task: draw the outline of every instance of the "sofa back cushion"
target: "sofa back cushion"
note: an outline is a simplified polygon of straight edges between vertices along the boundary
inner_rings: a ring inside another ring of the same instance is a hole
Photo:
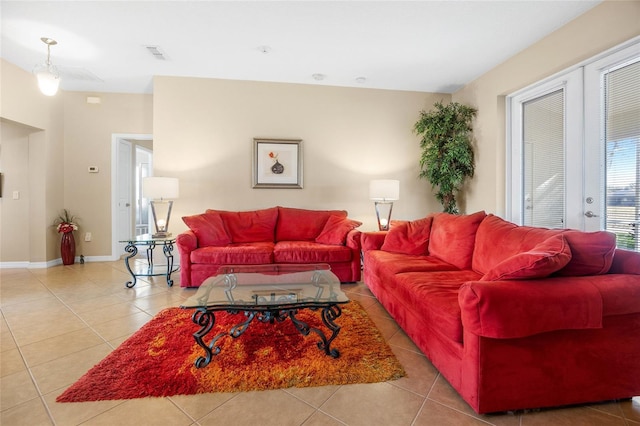
[[[182,217],[183,222],[193,231],[197,238],[198,242],[198,247],[219,246],[223,246],[231,243],[231,239],[227,232],[222,219],[218,213],[209,211],[202,214]]]
[[[432,223],[428,249],[430,255],[434,256],[461,269],[471,269],[472,259],[477,231],[480,224],[487,215],[483,210],[469,215],[457,215],[445,213],[434,214]]]
[[[278,209],[274,206],[273,208],[251,211],[234,212],[228,211],[207,210],[207,212],[218,213],[222,219],[233,243],[264,242],[273,242],[276,223],[278,215]]]
[[[335,215],[341,218],[347,218],[347,212],[343,210],[334,210],[330,211],[301,209],[284,207],[277,207],[278,211],[278,217],[275,232],[275,241],[314,241],[322,231],[330,215]]]
[[[608,272],[610,274],[631,274],[640,275],[640,253],[622,249],[616,249],[611,266]]]
[[[531,250],[537,245],[554,235],[562,234],[569,245],[571,253],[571,259],[568,264],[557,272],[558,275],[569,276],[595,275],[607,273],[611,266],[615,250],[615,235],[605,231],[589,232],[561,229],[549,229],[536,227],[520,226],[504,220],[494,215],[488,215],[478,227],[472,265],[474,271],[484,274],[509,257]]]
[[[567,230],[562,233],[571,247],[572,257],[568,265],[558,272],[559,275],[568,276],[601,275],[608,272],[612,264],[616,246],[616,239],[615,234],[605,231],[589,232],[585,232],[573,230]]]
[[[434,216],[429,216],[414,221],[400,222],[395,222],[388,232],[381,247],[381,250],[396,253],[414,255],[427,255],[432,222]]]
[[[474,271],[484,274],[505,260],[517,254],[527,252],[550,237],[559,233],[559,231],[533,227],[519,226],[489,213],[478,228],[473,255],[472,267]]]

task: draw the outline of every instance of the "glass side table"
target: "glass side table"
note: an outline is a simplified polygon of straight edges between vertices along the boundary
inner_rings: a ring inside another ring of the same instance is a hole
[[[144,276],[166,276],[167,284],[170,288],[173,284],[171,274],[179,269],[179,266],[174,266],[173,255],[173,250],[176,239],[173,237],[155,238],[150,234],[143,234],[127,240],[121,240],[120,243],[127,243],[124,251],[130,254],[125,257],[125,265],[132,277],[132,280],[125,283],[126,287],[131,288],[137,283],[137,277]],[[132,268],[129,260],[137,255],[139,247],[145,247],[147,260],[146,265],[136,265]],[[153,252],[156,246],[161,246],[167,263],[154,265],[153,256]]]

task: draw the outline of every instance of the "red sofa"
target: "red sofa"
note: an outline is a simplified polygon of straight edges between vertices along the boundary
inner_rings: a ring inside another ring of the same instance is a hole
[[[615,236],[606,232],[589,233],[569,230],[553,230],[515,225],[496,216],[480,212],[461,216],[439,213],[417,221],[396,223],[388,232],[363,233],[361,240],[364,257],[364,281],[385,308],[440,372],[476,412],[483,413],[621,399],[640,395],[640,254],[615,248]]]
[[[265,209],[239,212],[208,210],[204,214],[182,217],[189,229],[177,236],[176,242],[180,255],[181,287],[198,287],[207,278],[217,273],[219,267],[223,265],[257,265],[277,263],[292,264],[326,263],[341,282],[355,282],[361,279],[360,231],[356,229],[362,223],[347,218],[347,211],[337,210],[325,211],[278,207]]]

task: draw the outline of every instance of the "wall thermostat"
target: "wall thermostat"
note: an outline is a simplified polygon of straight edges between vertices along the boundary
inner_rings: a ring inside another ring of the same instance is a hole
[[[96,166],[89,166],[88,168],[88,172],[91,173],[97,173],[99,172],[99,168]]]

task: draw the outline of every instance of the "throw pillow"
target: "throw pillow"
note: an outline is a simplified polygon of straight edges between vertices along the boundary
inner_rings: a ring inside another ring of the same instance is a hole
[[[389,232],[386,236],[383,244],[380,250],[397,253],[413,255],[426,255],[430,236],[432,220],[432,215],[427,217],[413,221],[400,223],[390,228]]]
[[[332,214],[327,221],[323,229],[315,240],[318,243],[333,245],[344,245],[348,233],[362,224],[361,222],[341,217]]]
[[[540,243],[531,250],[511,256],[500,263],[487,272],[480,281],[514,280],[540,278],[544,278],[566,266],[571,259],[571,251],[566,239],[563,235],[555,235]]]
[[[183,222],[193,231],[197,238],[199,247],[214,246],[223,246],[231,243],[231,239],[228,234],[223,222],[219,214],[211,212],[206,212],[206,213],[190,216],[186,216],[182,217]]]

